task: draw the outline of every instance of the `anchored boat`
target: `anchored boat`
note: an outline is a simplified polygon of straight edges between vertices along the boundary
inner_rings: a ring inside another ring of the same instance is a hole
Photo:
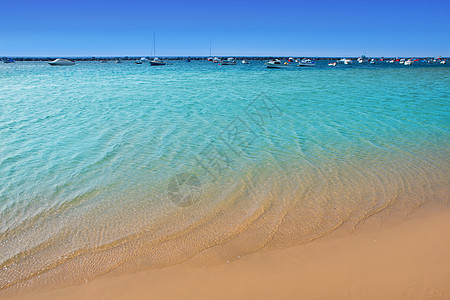
[[[75,63],[76,62],[65,59],[58,58],[53,61],[47,63],[51,65],[52,66],[68,66],[75,65]]]
[[[274,59],[266,63],[266,67],[269,68],[274,68],[281,69],[289,67],[287,63],[282,64],[282,62],[278,59]]]
[[[220,64],[223,65],[236,65],[236,62],[234,58],[231,57],[229,58],[228,59],[221,62]]]
[[[315,66],[315,62],[314,62],[310,59],[305,59],[301,60],[298,64],[298,66],[303,67],[311,67]]]

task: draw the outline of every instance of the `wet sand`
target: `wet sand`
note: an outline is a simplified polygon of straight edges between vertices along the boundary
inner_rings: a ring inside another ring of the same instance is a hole
[[[285,249],[257,252],[220,265],[204,266],[194,259],[179,265],[118,276],[105,276],[82,285],[14,297],[14,299],[301,299],[450,299],[450,233],[450,209],[444,205],[434,205],[429,207],[418,209],[403,222],[381,223],[376,220],[368,220],[354,232],[337,231],[330,235],[307,244]]]

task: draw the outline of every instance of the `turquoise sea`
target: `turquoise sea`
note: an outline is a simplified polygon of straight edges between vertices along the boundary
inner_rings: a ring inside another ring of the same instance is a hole
[[[21,62],[0,65],[0,294],[9,290],[80,283],[111,272],[125,272],[169,265],[195,258],[205,263],[221,263],[255,251],[306,243],[341,228],[351,231],[371,216],[382,221],[394,215],[405,217],[415,209],[427,203],[440,202],[448,204],[450,192],[450,68],[445,65],[424,65],[403,66],[384,63],[329,67],[323,61],[313,68],[266,69],[260,61],[251,61],[250,65],[221,66],[205,61],[174,61],[164,67],[153,67],[148,64],[84,62],[68,67],[52,67],[44,62]]]

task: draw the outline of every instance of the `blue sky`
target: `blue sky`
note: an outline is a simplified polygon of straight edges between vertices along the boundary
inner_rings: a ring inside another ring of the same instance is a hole
[[[108,1],[64,0],[2,1],[0,23],[0,56],[151,56],[154,32],[156,33],[157,55],[162,56],[205,56],[209,55],[209,43],[212,38],[212,54],[218,56],[254,55],[259,56],[271,55],[288,56],[358,56],[362,54],[369,56],[450,56],[450,1],[336,1],[293,1],[289,0],[273,1],[250,1],[244,2],[235,0],[220,2],[194,0],[190,1],[170,0],[166,1],[112,0]]]

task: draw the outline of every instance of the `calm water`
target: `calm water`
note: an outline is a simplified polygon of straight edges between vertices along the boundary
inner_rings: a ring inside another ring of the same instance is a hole
[[[148,64],[80,62],[71,67],[52,67],[42,62],[22,62],[0,66],[0,289],[63,284],[88,280],[112,271],[127,271],[181,262],[200,254],[206,262],[217,263],[265,248],[272,248],[307,242],[341,227],[353,228],[371,215],[385,216],[399,212],[405,214],[430,201],[449,201],[450,110],[449,105],[450,68],[446,66],[395,66],[384,64],[330,68],[324,62],[312,69],[267,70],[259,61],[249,65],[217,66],[211,62],[174,62],[164,67],[152,67]]]

